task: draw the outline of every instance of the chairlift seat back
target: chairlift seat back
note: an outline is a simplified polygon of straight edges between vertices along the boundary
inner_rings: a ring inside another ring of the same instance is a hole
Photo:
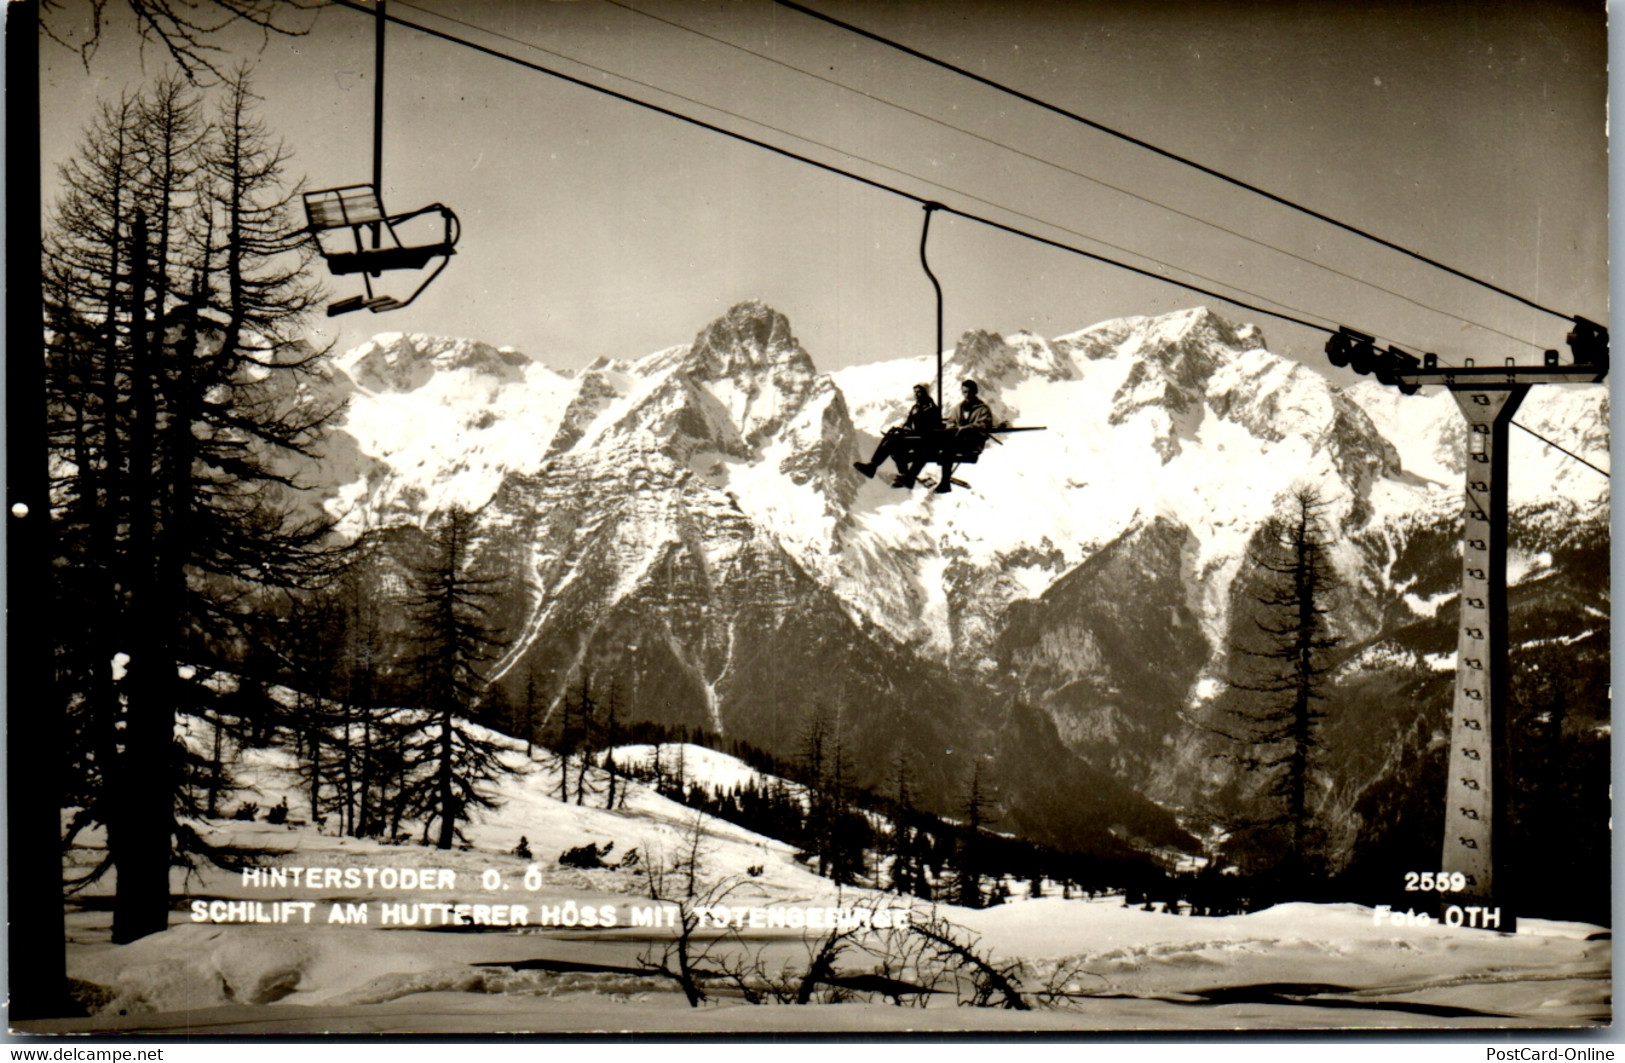
[[[417,210],[395,215],[385,213],[375,186],[369,184],[336,187],[303,194],[309,231],[317,236],[317,246],[334,275],[422,269],[433,258],[452,255],[461,231],[459,221],[450,209],[438,203]],[[443,227],[438,239],[423,243],[404,244],[396,230],[398,224],[432,212],[442,217]],[[354,250],[337,250],[322,243],[320,234],[348,228],[354,236]],[[375,228],[380,246],[367,247],[363,239],[363,229]]]
[[[328,307],[329,317],[365,308],[377,314],[409,305],[447,266],[460,236],[460,224],[454,212],[438,202],[408,213],[389,215],[384,209],[375,186],[366,184],[329,188],[304,194],[308,231],[333,276],[362,274],[367,294],[339,300]],[[374,292],[370,278],[394,271],[421,271],[437,258],[442,261],[405,299]],[[442,227],[436,240],[404,244],[395,226],[427,214],[439,214]],[[323,242],[322,234],[349,229],[354,247],[338,248]],[[369,230],[374,246],[369,247],[365,232]]]
[[[386,221],[376,189],[370,185],[356,185],[311,192],[304,195],[307,217],[311,231],[321,231]]]

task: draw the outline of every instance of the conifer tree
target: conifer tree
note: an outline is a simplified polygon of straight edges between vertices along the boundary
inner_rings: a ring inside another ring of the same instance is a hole
[[[1330,553],[1331,539],[1325,520],[1326,501],[1311,487],[1296,488],[1255,537],[1251,633],[1240,643],[1230,684],[1242,695],[1232,700],[1227,711],[1229,722],[1218,731],[1234,745],[1224,755],[1240,764],[1253,779],[1254,809],[1238,818],[1236,832],[1244,844],[1260,845],[1281,854],[1273,872],[1284,887],[1300,889],[1320,872],[1322,832],[1317,826],[1310,792],[1321,746],[1321,726],[1331,651],[1339,644],[1328,620],[1338,582]]]
[[[821,871],[827,877],[841,884],[856,884],[860,876],[866,873],[866,856],[870,833],[868,819],[851,805],[850,759],[846,751],[844,738],[837,715],[830,756],[830,770],[826,779],[824,800],[827,818],[826,843]]]
[[[896,892],[929,899],[931,895],[928,877],[925,870],[919,830],[915,824],[916,813],[909,784],[909,753],[900,747],[895,760],[894,771],[895,792],[891,802],[892,827],[888,838],[891,861],[889,888]]]
[[[575,746],[578,758],[575,794],[575,801],[578,806],[583,805],[588,790],[587,771],[592,745],[591,737],[596,703],[592,700],[587,676],[583,672],[578,719],[579,729],[576,738]]]
[[[982,788],[981,763],[974,764],[969,787],[961,810],[964,819],[960,842],[956,855],[956,903],[964,907],[981,908],[985,904],[981,883],[984,847],[981,831],[987,820],[987,797]]]
[[[535,707],[537,693],[534,668],[527,669],[525,685],[521,703],[515,707],[516,718],[513,723],[518,735],[524,738],[527,758],[533,754]]]
[[[611,810],[616,807],[618,770],[615,760],[615,749],[618,741],[617,720],[617,700],[618,689],[612,685],[608,704],[605,725],[604,744],[605,750],[604,767],[608,775],[607,794],[605,808]],[[620,799],[624,803],[624,785],[622,785]]]
[[[827,874],[829,859],[831,818],[827,788],[827,720],[822,706],[813,706],[808,712],[803,727],[800,763],[801,781],[807,786],[807,809],[801,842],[804,850],[818,859],[820,874]]]
[[[406,668],[416,679],[421,721],[407,741],[407,778],[402,798],[405,814],[422,819],[426,838],[437,823],[436,845],[442,850],[453,847],[459,826],[474,809],[496,807],[487,785],[502,772],[495,745],[474,730],[469,718],[485,683],[484,669],[505,643],[489,612],[497,594],[498,579],[473,570],[473,517],[456,507],[443,517],[427,557],[415,567],[412,591],[405,604],[415,646]]]
[[[558,799],[568,804],[573,795],[578,805],[583,803],[588,789],[587,772],[593,711],[597,707],[592,700],[587,676],[583,672],[580,690],[574,697],[567,691],[560,699],[559,722],[559,736],[554,745],[559,774]],[[576,769],[575,779],[572,785],[571,769],[573,763]]]

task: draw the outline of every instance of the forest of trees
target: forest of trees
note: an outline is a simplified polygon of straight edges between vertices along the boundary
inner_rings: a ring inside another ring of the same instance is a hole
[[[620,722],[583,687],[563,699],[542,736],[558,773],[559,799],[606,808],[623,808],[628,778],[682,805],[798,847],[798,857],[808,868],[836,882],[979,908],[1010,899],[1017,883],[1029,895],[1041,895],[1045,884],[1066,896],[1099,895],[1133,886],[1179,901],[1194,890],[1184,877],[1166,875],[1148,858],[1117,860],[1059,850],[994,831],[996,798],[974,765],[951,816],[916,807],[910,785],[911,754],[900,748],[894,758],[889,789],[880,793],[852,786],[837,712],[816,706],[804,712],[799,752],[788,761],[747,742],[695,728],[673,728],[647,721]],[[720,787],[712,786],[688,765],[686,746],[722,751],[762,773],[762,780]],[[640,763],[612,767],[611,748],[653,746],[652,754]]]
[[[105,104],[63,173],[61,198],[46,220],[43,247],[46,385],[56,580],[51,615],[58,630],[57,695],[70,711],[69,794],[108,830],[107,866],[117,869],[114,940],[130,941],[168,925],[170,856],[207,849],[175,816],[186,767],[173,739],[177,712],[201,715],[214,695],[208,685],[179,677],[176,662],[207,659],[209,648],[254,641],[260,613],[244,606],[257,595],[308,589],[333,575],[341,561],[322,516],[291,503],[298,457],[311,454],[331,410],[308,400],[298,381],[315,370],[317,357],[303,342],[301,324],[318,296],[307,276],[283,148],[259,123],[247,75],[237,74],[208,103],[178,79],[160,79],[142,93]]]
[[[487,614],[496,576],[474,570],[467,513],[443,514],[407,548],[381,549],[381,535],[343,543],[302,479],[338,406],[324,397],[324,354],[305,342],[306,317],[318,304],[286,150],[258,120],[249,78],[238,72],[207,95],[172,77],[103,106],[61,174],[61,194],[43,222],[44,373],[52,571],[45,621],[54,652],[53,697],[66,717],[59,804],[77,809],[67,840],[93,824],[107,829],[106,859],[74,887],[114,873],[113,939],[124,943],[168,927],[171,867],[200,859],[232,867],[242,855],[212,847],[190,824],[227,811],[232,750],[289,737],[299,753],[313,817],[333,817],[347,833],[395,838],[407,819],[448,848],[498,770],[492,746],[469,722],[485,694],[484,672],[503,640]]]

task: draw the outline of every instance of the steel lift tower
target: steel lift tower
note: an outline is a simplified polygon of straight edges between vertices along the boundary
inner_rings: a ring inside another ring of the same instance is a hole
[[[1448,387],[1466,418],[1468,429],[1457,662],[1451,718],[1442,854],[1438,870],[1464,875],[1465,890],[1450,894],[1443,909],[1452,923],[1508,932],[1516,928],[1516,914],[1506,870],[1512,857],[1509,688],[1506,587],[1508,432],[1519,406],[1533,384],[1602,382],[1608,371],[1608,333],[1604,327],[1577,317],[1567,339],[1574,357],[1572,365],[1560,365],[1558,351],[1546,350],[1543,366],[1524,365],[1441,367],[1432,353],[1419,359],[1395,348],[1379,351],[1373,338],[1344,327],[1326,343],[1328,359],[1413,395],[1424,384]]]

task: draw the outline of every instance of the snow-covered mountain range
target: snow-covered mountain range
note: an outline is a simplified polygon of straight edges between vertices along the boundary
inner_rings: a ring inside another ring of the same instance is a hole
[[[1191,725],[1221,694],[1249,540],[1294,486],[1312,485],[1328,500],[1346,598],[1335,619],[1348,643],[1371,655],[1406,629],[1444,625],[1459,563],[1453,554],[1464,471],[1462,417],[1446,391],[1406,398],[1372,381],[1341,389],[1313,368],[1271,353],[1257,327],[1231,324],[1204,308],[1107,322],[1056,338],[968,332],[948,356],[944,380],[977,379],[997,419],[1046,429],[1007,436],[958,474],[972,486],[942,496],[863,479],[851,468],[908,409],[911,384],[936,377],[931,357],[900,358],[821,374],[781,313],[746,302],[704,327],[689,344],[563,374],[519,352],[472,341],[385,333],[339,359],[334,385],[349,398],[325,467],[346,529],[429,524],[451,505],[480,512],[479,567],[510,582],[502,610],[512,641],[495,674],[513,688],[532,682],[555,698],[585,674],[599,690],[615,684],[637,716],[720,731],[792,756],[807,712],[837,708],[863,782],[878,783],[900,748],[922,759],[926,790],[950,804],[979,756],[997,772],[1009,825],[1059,842],[1102,837],[1188,845],[1165,808],[1190,813],[1199,786],[1216,785]],[[1606,636],[1608,480],[1516,428],[1512,446],[1513,582],[1581,587],[1555,637]],[[1537,387],[1517,418],[1522,425],[1606,468],[1609,437],[1605,387]],[[1374,775],[1397,765],[1378,756],[1344,798],[1350,815]],[[1400,655],[1419,681],[1439,668]]]

